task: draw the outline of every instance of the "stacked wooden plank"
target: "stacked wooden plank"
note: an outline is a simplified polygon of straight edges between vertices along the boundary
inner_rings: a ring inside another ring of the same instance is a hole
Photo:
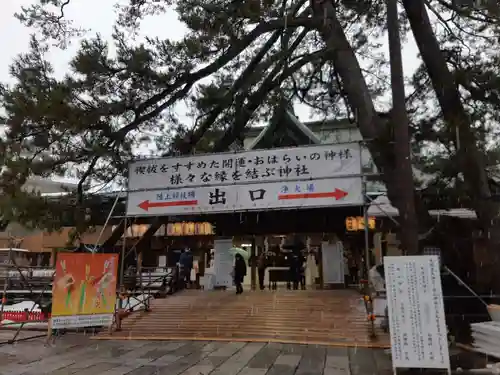
[[[487,322],[477,323],[471,324],[471,331],[472,337],[474,341],[474,347],[477,351],[496,358],[500,358],[500,322],[496,321]]]
[[[500,358],[500,305],[490,304],[487,308],[492,321],[490,322],[484,322],[471,324],[471,333],[474,343],[474,347],[476,351],[498,358]]]

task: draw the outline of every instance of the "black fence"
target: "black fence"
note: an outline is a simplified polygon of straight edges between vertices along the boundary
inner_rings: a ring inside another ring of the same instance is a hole
[[[4,266],[2,270],[3,275],[0,279],[0,285],[1,291],[5,290],[6,298],[8,304],[30,300],[45,305],[52,301],[52,286],[55,273],[54,269],[33,267],[18,267],[18,269],[12,267]],[[117,281],[117,292],[125,293],[134,296],[145,294],[160,298],[174,293],[180,289],[179,274],[177,267],[159,267],[155,268],[143,268],[140,274],[135,271],[131,274],[130,270],[123,277],[123,282]]]

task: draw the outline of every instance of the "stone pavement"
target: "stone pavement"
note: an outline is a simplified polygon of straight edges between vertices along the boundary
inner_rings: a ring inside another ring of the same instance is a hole
[[[190,341],[94,341],[83,335],[69,334],[55,340],[54,346],[44,346],[44,339],[34,339],[10,345],[0,345],[0,375],[39,375],[43,374],[60,375],[207,375],[378,375],[392,374],[390,358],[380,349],[327,347],[315,345],[264,343]]]

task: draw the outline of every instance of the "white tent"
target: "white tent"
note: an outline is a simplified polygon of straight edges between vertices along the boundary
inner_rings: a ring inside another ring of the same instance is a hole
[[[390,217],[399,216],[399,210],[392,205],[388,197],[384,195],[381,195],[370,202],[368,209],[368,213],[367,211],[368,216],[379,217]]]
[[[374,199],[370,204],[368,210],[368,216],[379,217],[395,217],[399,216],[399,210],[392,205],[388,197],[384,195],[381,195]],[[454,209],[444,210],[430,210],[429,212],[431,216],[435,217],[444,216],[448,216],[460,218],[465,219],[476,219],[477,217],[474,211],[469,209],[459,208]]]

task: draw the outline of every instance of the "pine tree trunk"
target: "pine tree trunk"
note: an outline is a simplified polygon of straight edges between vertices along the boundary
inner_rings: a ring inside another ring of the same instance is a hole
[[[394,134],[394,151],[397,164],[398,179],[400,183],[400,187],[399,191],[400,199],[401,240],[407,255],[415,255],[419,253],[418,234],[418,223],[415,210],[415,196],[410,145],[409,122],[406,106],[404,76],[398,14],[398,0],[387,0],[387,25],[389,41],[390,62],[392,97],[392,107],[391,116],[393,120]]]
[[[499,205],[489,200],[490,194],[484,162],[476,144],[475,139],[452,76],[447,67],[425,13],[420,6],[421,0],[403,0],[416,39],[430,75],[446,120],[450,127],[457,127],[459,135],[461,167],[471,195],[485,242],[485,248],[481,251],[479,246],[475,251],[476,273],[480,288],[484,291],[490,290],[500,294],[500,278],[496,274],[500,261],[497,255],[500,245],[500,220],[496,224],[494,219],[499,211]],[[395,156],[394,150],[388,146],[390,140],[387,136],[388,123],[376,113],[368,88],[356,57],[335,14],[335,10],[331,2],[311,0],[311,6],[315,17],[324,21],[318,30],[331,52],[330,58],[341,79],[349,104],[356,112],[357,125],[364,139],[370,139],[367,146],[387,188],[389,200],[402,212],[403,203],[400,199],[398,192],[400,188],[394,162]],[[416,209],[422,229],[431,227],[431,221],[427,209],[422,203],[420,199],[416,198]]]
[[[456,132],[457,140],[455,144],[461,169],[476,213],[484,242],[483,250],[478,250],[475,258],[476,264],[476,274],[481,275],[480,286],[485,290],[490,289],[500,293],[500,277],[496,276],[499,261],[497,255],[500,244],[500,222],[495,220],[498,215],[500,206],[491,200],[491,193],[483,154],[477,145],[477,141],[468,116],[461,101],[457,85],[449,69],[431,25],[423,0],[403,0],[403,4],[410,23],[411,28],[429,75],[446,122],[451,130]]]
[[[314,16],[321,20],[325,20],[319,28],[320,33],[328,48],[331,52],[330,58],[341,79],[343,88],[349,104],[356,112],[357,125],[363,138],[368,139],[367,146],[387,188],[389,198],[403,216],[406,211],[406,205],[405,196],[400,194],[401,189],[414,189],[410,186],[404,186],[400,184],[395,161],[395,152],[391,136],[388,136],[390,125],[386,120],[381,118],[376,111],[367,85],[354,52],[335,13],[335,9],[331,1],[311,0],[311,5]],[[400,238],[403,249],[411,249],[414,253],[418,247],[418,228],[413,227],[413,232]],[[416,210],[427,216],[426,210],[420,207]]]

